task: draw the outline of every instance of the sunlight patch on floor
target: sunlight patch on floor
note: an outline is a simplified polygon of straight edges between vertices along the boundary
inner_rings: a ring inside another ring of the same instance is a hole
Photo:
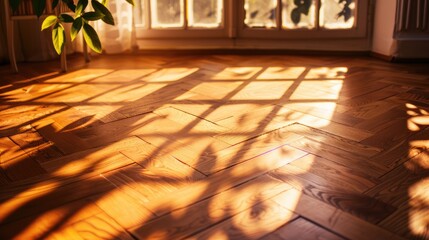
[[[262,67],[227,67],[222,71],[216,74],[211,78],[214,80],[247,80],[251,78],[257,74],[258,72],[262,70]]]

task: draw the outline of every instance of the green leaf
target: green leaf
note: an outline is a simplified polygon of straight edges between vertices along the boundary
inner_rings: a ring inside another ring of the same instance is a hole
[[[62,0],[62,2],[64,2],[68,7],[71,11],[75,12],[76,8],[76,6],[73,1],[74,0]]]
[[[59,23],[57,23],[54,27],[52,33],[52,39],[54,47],[59,56],[60,55],[63,49],[65,42],[65,34],[64,27]]]
[[[134,6],[134,0],[126,0],[128,3]]]
[[[73,42],[75,38],[81,29],[83,24],[83,22],[82,17],[80,17],[76,18],[73,22],[73,23],[71,27],[71,39]]]
[[[60,0],[53,0],[52,3],[51,7],[52,5],[52,9],[53,9],[58,5],[59,1]]]
[[[84,23],[83,28],[83,32],[84,38],[89,47],[94,51],[98,53],[100,53],[102,52],[102,48],[101,43],[98,36],[96,32],[92,26],[86,23]]]
[[[13,11],[16,11],[18,9],[20,2],[20,0],[9,0],[9,3]]]
[[[46,5],[46,1],[44,0],[33,0],[33,9],[34,13],[38,16],[36,17],[40,17],[43,13],[45,9]]]
[[[50,16],[46,17],[42,24],[41,29],[42,31],[50,27],[56,23],[58,19],[57,16],[53,15],[48,15]]]
[[[94,21],[102,19],[104,16],[105,15],[100,12],[87,12],[82,15],[82,16],[85,20],[90,21]]]
[[[62,22],[70,23],[74,22],[74,18],[71,16],[67,14],[63,14],[65,13],[61,14],[60,13],[59,20]]]
[[[79,0],[76,7],[75,14],[78,16],[82,14],[86,8],[88,4],[88,0]]]
[[[108,24],[113,25],[114,25],[114,20],[112,15],[110,11],[102,4],[96,0],[92,0],[92,5],[95,11],[97,12],[101,12],[104,16],[102,19],[102,21]]]

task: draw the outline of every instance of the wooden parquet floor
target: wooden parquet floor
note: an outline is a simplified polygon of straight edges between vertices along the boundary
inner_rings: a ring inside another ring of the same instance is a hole
[[[8,66],[0,66],[0,239],[317,239],[429,239],[429,64],[393,64],[366,57],[256,56],[220,55],[172,56],[117,55],[96,57],[87,65],[77,56],[70,59],[71,71],[63,74],[58,72],[58,63],[28,63],[20,65],[21,73],[11,74]]]

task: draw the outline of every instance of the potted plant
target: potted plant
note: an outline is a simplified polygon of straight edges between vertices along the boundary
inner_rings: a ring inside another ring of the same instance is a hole
[[[54,0],[50,1],[44,0],[31,0],[33,13],[38,17],[42,16],[47,8],[51,9],[53,13],[56,12],[56,15],[51,14],[46,17],[43,22],[41,28],[42,31],[51,27],[52,27],[52,39],[53,45],[57,53],[60,55],[66,43],[64,24],[71,24],[71,29],[70,33],[72,42],[76,37],[81,30],[85,41],[92,50],[98,53],[101,53],[102,47],[100,40],[96,31],[90,24],[91,21],[102,21],[107,24],[114,25],[114,20],[112,15],[107,6],[109,0],[91,0],[90,5],[88,0]],[[9,2],[13,12],[17,11],[24,0],[4,0]],[[69,13],[58,10],[64,3]],[[134,0],[124,0],[133,5],[134,5]],[[50,3],[50,7],[46,5]]]

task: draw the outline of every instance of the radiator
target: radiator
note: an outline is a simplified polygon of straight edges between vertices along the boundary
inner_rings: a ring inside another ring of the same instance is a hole
[[[420,33],[429,34],[429,0],[397,0],[397,5],[395,33]]]

